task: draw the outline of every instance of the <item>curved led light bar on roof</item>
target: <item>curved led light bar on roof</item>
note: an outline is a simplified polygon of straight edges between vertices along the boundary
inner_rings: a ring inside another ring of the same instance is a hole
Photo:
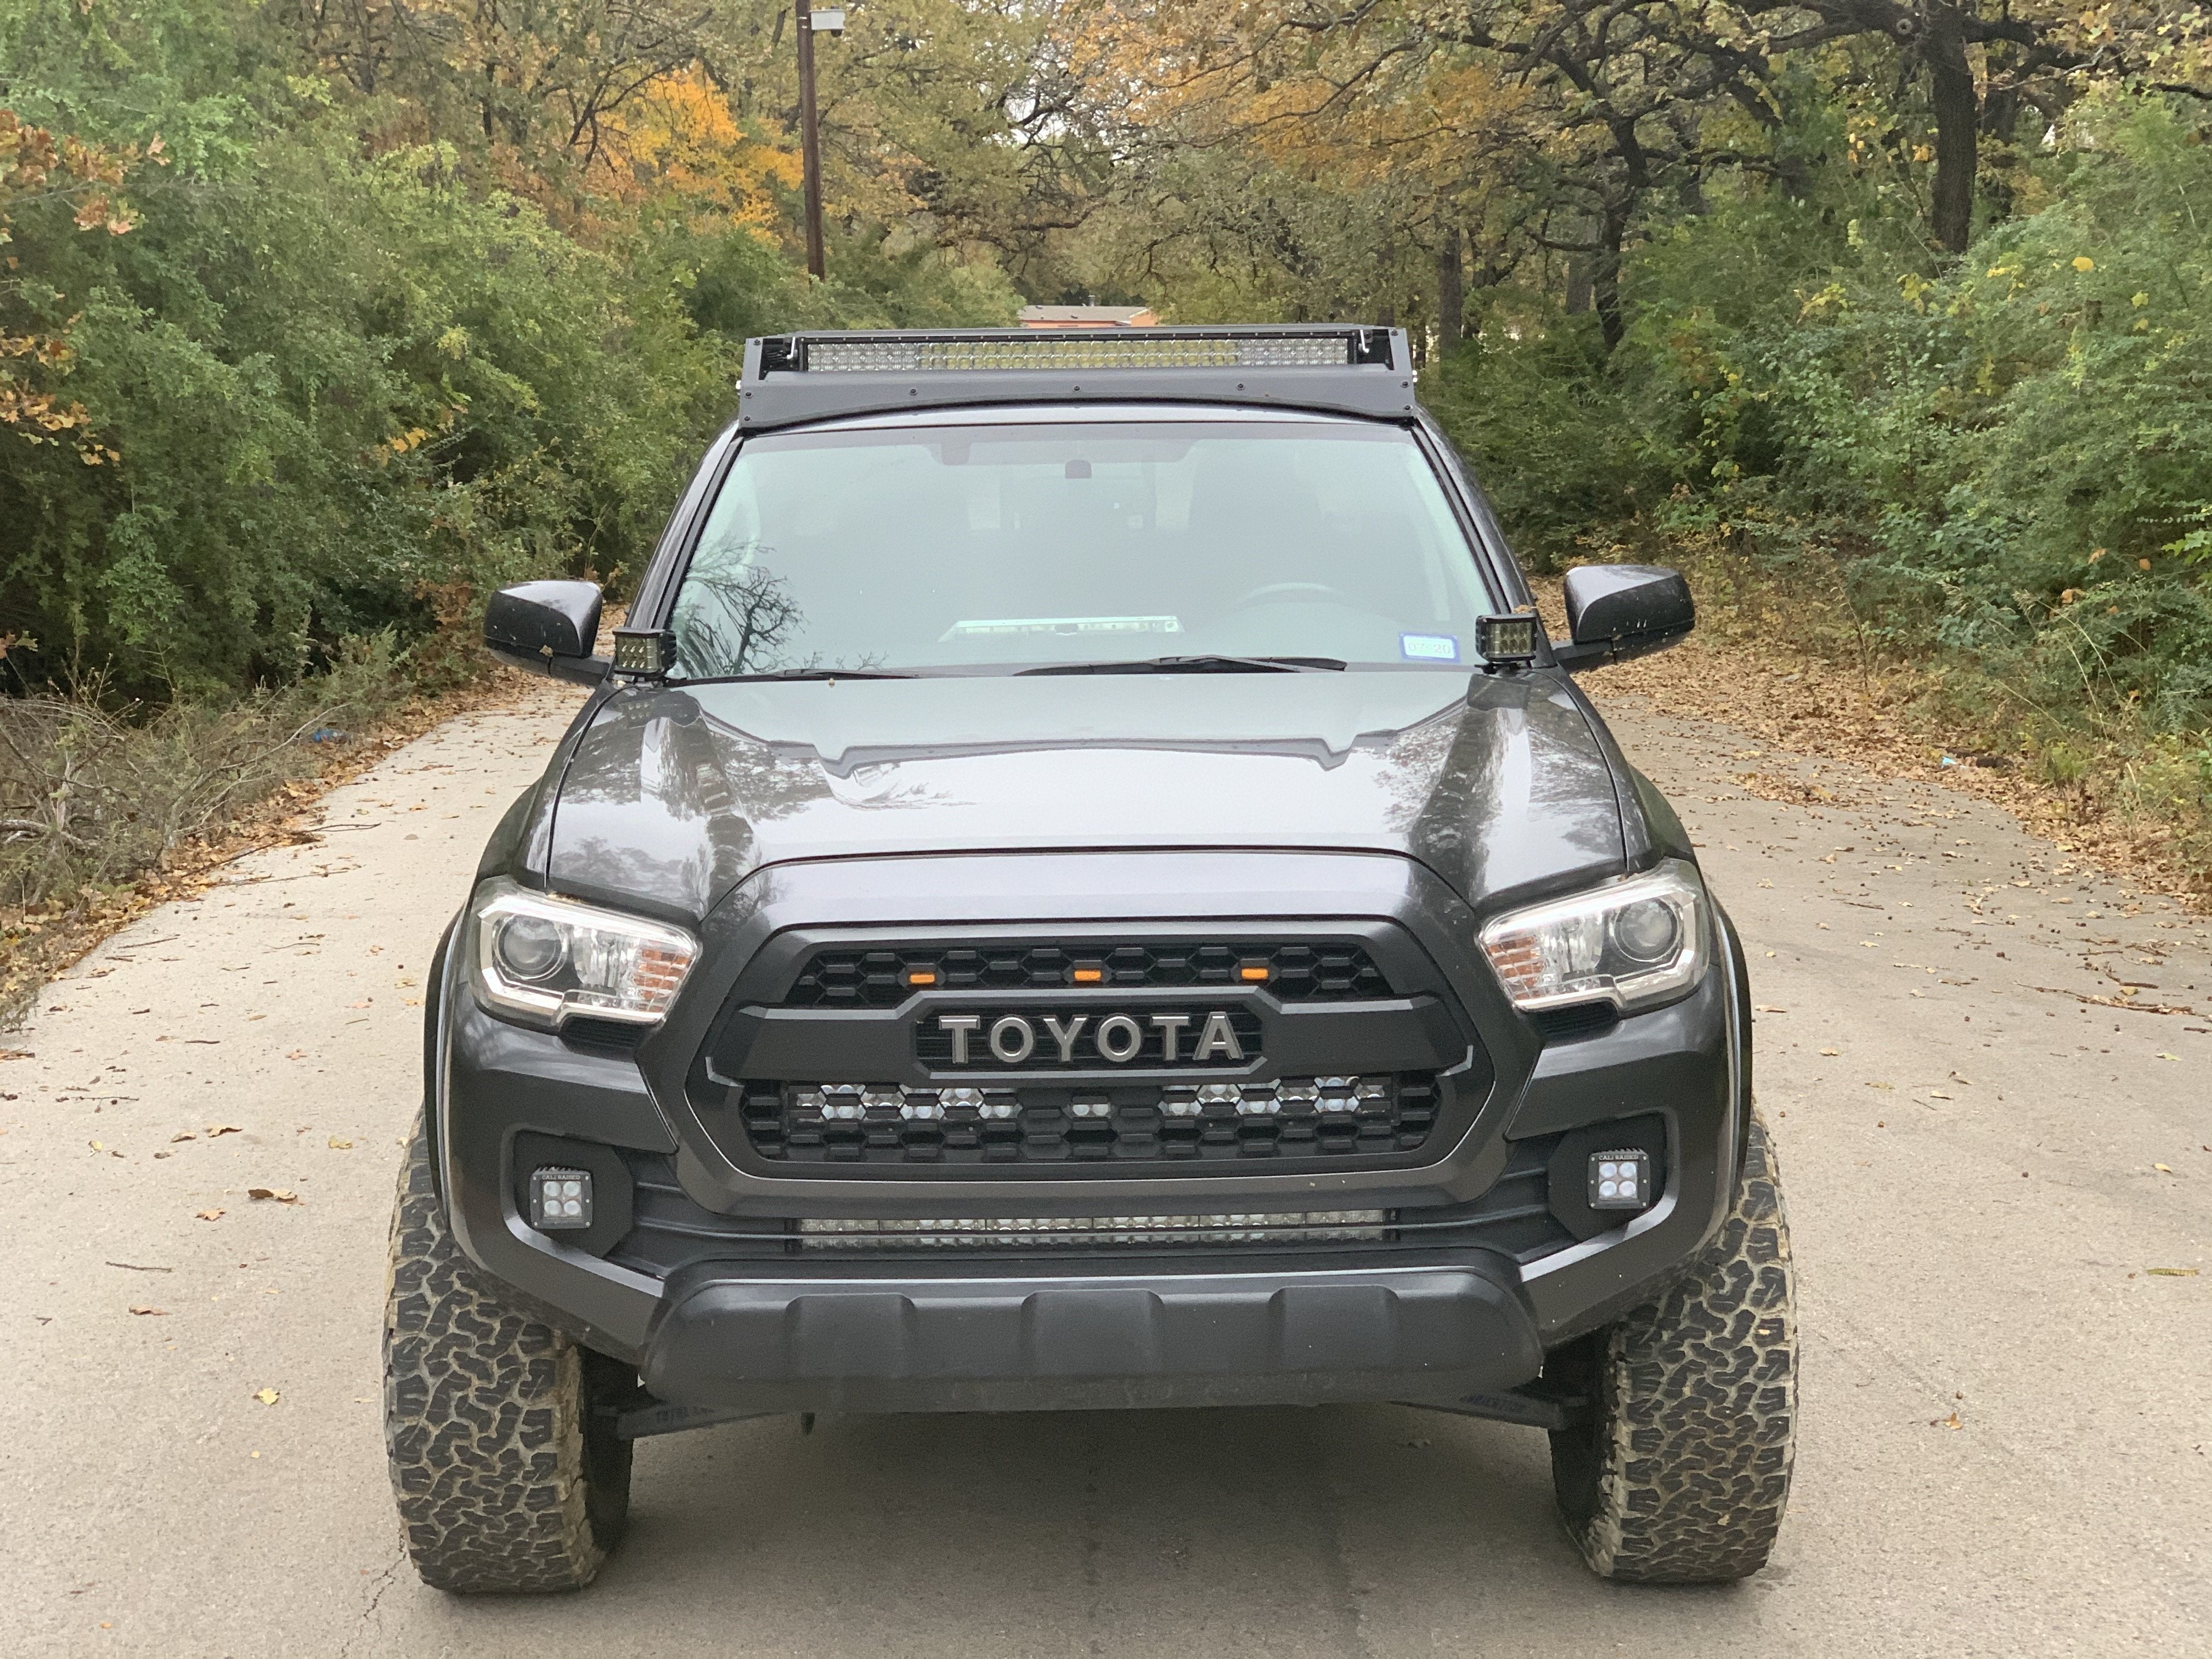
[[[803,346],[802,369],[808,373],[903,373],[1061,368],[1348,367],[1360,360],[1355,354],[1358,343],[1351,331],[1306,337],[1243,337],[1163,335],[1148,331],[1073,337],[1041,331],[1033,337],[985,339],[843,340],[808,339]]]
[[[1010,404],[1164,402],[1277,406],[1407,420],[1415,417],[1410,349],[1403,330],[1356,324],[1256,326],[1154,327],[1075,331],[1018,329],[880,331],[787,334],[749,340],[740,389],[739,426],[753,432],[877,412]]]

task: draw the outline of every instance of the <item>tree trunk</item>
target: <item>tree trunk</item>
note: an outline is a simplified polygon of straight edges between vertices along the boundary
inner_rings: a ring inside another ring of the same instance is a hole
[[[1622,248],[1627,226],[1626,213],[1609,209],[1601,215],[1599,249],[1591,258],[1589,275],[1592,303],[1599,319],[1603,343],[1608,353],[1618,347],[1625,335],[1625,322],[1619,287]]]
[[[1592,308],[1592,293],[1589,256],[1577,253],[1570,256],[1567,262],[1565,283],[1564,308],[1568,315],[1587,314]]]
[[[1978,101],[1972,70],[1966,59],[1960,14],[1954,5],[1938,0],[1928,7],[1928,30],[1922,50],[1929,71],[1929,94],[1936,125],[1936,167],[1930,228],[1940,244],[1951,253],[1963,253],[1970,240],[1978,156]]]
[[[1437,336],[1439,353],[1449,353],[1462,342],[1464,328],[1465,286],[1462,261],[1462,238],[1457,226],[1446,227],[1437,257]]]
[[[1585,315],[1593,309],[1592,276],[1593,255],[1589,252],[1577,252],[1568,254],[1565,270],[1564,308],[1568,315]],[[1577,242],[1595,241],[1599,230],[1599,221],[1595,216],[1583,217],[1579,216],[1567,222],[1564,230]]]

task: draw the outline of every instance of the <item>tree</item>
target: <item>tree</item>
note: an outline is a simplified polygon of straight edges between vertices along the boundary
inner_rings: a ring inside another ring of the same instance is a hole
[[[27,209],[66,213],[78,232],[120,237],[134,228],[131,210],[118,193],[127,168],[142,156],[137,147],[93,145],[26,123],[12,110],[0,109],[0,247],[14,242],[9,216]],[[0,283],[0,424],[24,442],[68,444],[84,464],[94,466],[118,458],[93,434],[89,416],[80,402],[66,401],[47,383],[65,374],[73,353],[66,319],[57,325],[36,315],[52,296],[34,272],[24,272],[18,255],[7,258],[8,277]],[[142,153],[152,162],[162,163],[162,142],[156,137]]]

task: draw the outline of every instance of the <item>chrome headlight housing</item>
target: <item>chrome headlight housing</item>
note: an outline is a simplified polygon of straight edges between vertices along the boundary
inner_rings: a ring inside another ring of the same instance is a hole
[[[1583,893],[1502,915],[1484,924],[1479,940],[1513,1004],[1524,1012],[1605,1000],[1626,1012],[1667,1000],[1693,987],[1705,966],[1708,933],[1704,889],[1694,866],[1670,860],[1644,874],[1618,879]]]
[[[477,943],[471,960],[475,989],[487,1007],[523,1023],[553,1030],[578,1015],[648,1026],[661,1021],[698,957],[698,941],[681,928],[560,897],[531,891],[502,877],[483,884],[471,907]]]

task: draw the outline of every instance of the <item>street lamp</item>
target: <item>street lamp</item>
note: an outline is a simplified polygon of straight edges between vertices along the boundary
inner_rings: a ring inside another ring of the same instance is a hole
[[[800,110],[805,222],[808,271],[817,279],[825,276],[820,148],[813,40],[815,31],[842,34],[846,14],[843,6],[814,10],[809,0],[793,0],[800,85]]]

